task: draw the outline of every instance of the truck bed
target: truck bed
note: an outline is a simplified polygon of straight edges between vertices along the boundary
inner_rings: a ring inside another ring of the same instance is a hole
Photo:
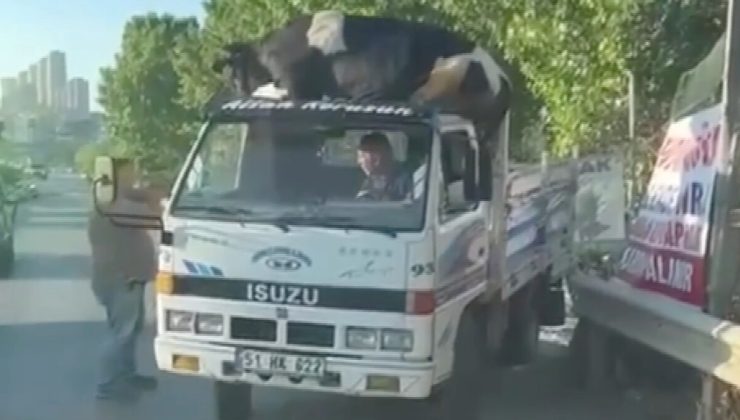
[[[508,277],[503,286],[504,297],[511,295],[537,275],[550,267],[552,275],[556,278],[564,274],[573,261],[572,238],[575,226],[575,200],[577,189],[577,173],[575,164],[570,162],[551,165],[524,165],[518,164],[512,165],[507,181],[508,197],[507,201],[508,209],[506,220],[507,232],[506,259],[505,264]]]

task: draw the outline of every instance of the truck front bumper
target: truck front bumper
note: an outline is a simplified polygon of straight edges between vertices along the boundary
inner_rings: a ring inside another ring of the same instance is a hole
[[[190,341],[168,337],[158,336],[155,340],[155,352],[157,365],[160,370],[181,374],[205,377],[227,382],[243,382],[259,385],[334,393],[365,397],[387,397],[419,399],[429,397],[434,381],[434,370],[432,362],[414,362],[356,359],[330,356],[326,358],[326,374],[324,378],[303,378],[299,381],[286,376],[276,375],[260,375],[249,372],[237,372],[234,366],[237,348],[233,346]],[[398,383],[397,389],[389,389],[387,385],[379,386],[379,384]]]

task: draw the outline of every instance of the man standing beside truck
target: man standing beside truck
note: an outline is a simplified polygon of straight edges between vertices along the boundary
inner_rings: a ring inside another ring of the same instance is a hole
[[[157,387],[156,378],[141,375],[136,372],[135,345],[143,324],[144,310],[144,284],[155,276],[157,264],[155,246],[148,232],[144,230],[119,226],[109,218],[93,210],[90,216],[88,227],[88,237],[92,251],[92,289],[98,301],[105,307],[109,334],[103,350],[100,377],[97,390],[97,399],[127,400],[134,398],[140,390],[151,390]],[[152,190],[134,188],[136,173],[133,162],[125,159],[116,159],[113,165],[117,175],[116,182],[117,197],[108,210],[117,213],[130,213],[137,214],[158,212],[159,200],[162,195]]]

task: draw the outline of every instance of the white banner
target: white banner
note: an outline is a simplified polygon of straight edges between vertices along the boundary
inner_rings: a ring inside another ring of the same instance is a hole
[[[639,287],[651,290],[700,307],[705,304],[707,245],[713,188],[718,168],[722,111],[722,105],[717,105],[672,123],[657,157],[646,195],[641,203],[638,216],[630,223],[628,247],[622,257],[619,276]]]

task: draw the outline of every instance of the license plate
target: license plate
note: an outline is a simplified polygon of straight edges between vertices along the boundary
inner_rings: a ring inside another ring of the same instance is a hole
[[[264,352],[249,350],[243,350],[237,353],[236,362],[236,366],[243,371],[251,371],[287,375],[320,377],[324,375],[326,365],[326,361],[322,358],[316,357],[292,355]]]

